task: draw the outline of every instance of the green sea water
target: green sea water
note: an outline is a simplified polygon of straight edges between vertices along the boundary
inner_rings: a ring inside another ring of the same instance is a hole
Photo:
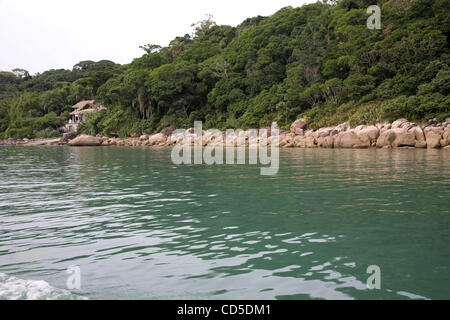
[[[44,281],[52,288],[66,289],[67,268],[74,265],[81,269],[81,288],[72,290],[73,294],[93,299],[450,299],[450,151],[418,149],[378,150],[289,149],[280,151],[280,171],[276,176],[261,176],[258,165],[173,165],[169,149],[132,148],[0,147],[0,275],[0,298],[13,298],[21,289],[13,279]],[[369,290],[366,284],[368,278],[367,267],[377,265],[381,272],[381,289]]]

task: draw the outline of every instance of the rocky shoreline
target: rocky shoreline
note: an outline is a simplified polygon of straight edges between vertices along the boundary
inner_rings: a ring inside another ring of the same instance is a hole
[[[434,119],[421,126],[404,119],[400,119],[392,123],[385,123],[373,125],[361,125],[351,129],[347,122],[337,126],[321,128],[317,130],[308,129],[307,122],[300,118],[291,125],[290,132],[280,130],[279,137],[279,147],[286,148],[424,148],[437,149],[441,148],[450,149],[450,119],[446,119],[445,123],[440,123]],[[183,133],[175,132],[175,127],[169,127],[156,134],[150,135],[145,134],[138,137],[134,136],[129,138],[112,138],[99,135],[95,136],[80,135],[70,140],[68,136],[58,139],[14,139],[0,140],[0,145],[57,145],[80,146],[156,146],[160,147],[171,146],[185,143],[184,139],[190,136],[195,140],[194,128],[190,128]],[[236,146],[240,134],[236,132],[235,136],[228,137],[221,142],[225,146]],[[246,145],[263,143],[267,145],[272,144],[269,128],[268,138],[261,142],[257,137],[246,141]],[[202,145],[216,145],[208,132],[203,130]]]

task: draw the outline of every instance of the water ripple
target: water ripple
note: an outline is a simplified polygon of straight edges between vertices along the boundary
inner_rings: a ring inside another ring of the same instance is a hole
[[[282,150],[279,176],[261,178],[257,166],[175,166],[170,163],[170,150],[130,148],[0,147],[0,272],[23,279],[43,279],[56,288],[64,288],[67,266],[81,266],[83,296],[95,298],[213,299],[367,299],[390,298],[399,299],[448,298],[450,255],[447,244],[450,239],[450,154],[442,150]],[[371,291],[366,286],[368,265],[380,265],[383,276],[383,290]],[[26,290],[19,294],[10,292],[2,297],[27,297]]]

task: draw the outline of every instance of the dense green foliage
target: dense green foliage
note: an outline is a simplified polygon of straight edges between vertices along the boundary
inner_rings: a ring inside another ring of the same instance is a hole
[[[69,112],[72,111],[71,106],[82,100],[95,98],[95,94],[100,86],[113,76],[118,73],[119,66],[109,61],[101,61],[96,63],[91,61],[83,61],[74,66],[73,70],[50,70],[32,77],[24,70],[16,69],[11,72],[0,72],[0,138],[12,137],[17,138],[25,137],[34,138],[47,138],[61,135],[57,129],[67,121]]]
[[[382,30],[369,30],[366,25],[368,15],[365,10],[373,1],[359,0],[342,0],[335,4],[319,2],[297,8],[283,8],[272,16],[249,18],[237,27],[216,25],[210,18],[195,25],[194,34],[175,38],[167,48],[149,44],[142,47],[146,53],[128,65],[120,66],[108,61],[94,62],[88,61],[80,62],[71,70],[53,70],[31,77],[23,70],[0,73],[0,132],[4,137],[35,136],[48,134],[63,122],[71,105],[80,100],[95,98],[109,108],[92,116],[79,128],[85,133],[126,136],[132,133],[153,132],[170,125],[181,127],[192,127],[194,120],[202,120],[205,126],[221,129],[232,128],[265,127],[275,120],[284,128],[301,115],[315,127],[336,124],[347,120],[356,125],[404,117],[420,122],[430,118],[443,119],[450,116],[450,49],[448,39],[450,35],[450,2],[446,0],[384,0],[377,3],[382,9]]]

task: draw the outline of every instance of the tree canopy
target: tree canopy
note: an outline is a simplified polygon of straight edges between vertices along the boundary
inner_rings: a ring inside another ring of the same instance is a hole
[[[127,65],[120,66],[110,61],[81,61],[70,70],[51,70],[30,77],[26,70],[16,69],[11,72],[0,72],[0,134],[4,137],[30,137],[42,134],[42,130],[55,130],[67,117],[70,106],[83,99],[94,99],[106,105],[108,109],[90,118],[79,128],[83,131],[92,134],[118,134],[124,136],[134,133],[151,133],[170,125],[181,127],[192,127],[194,120],[202,120],[206,128],[234,128],[265,127],[275,120],[283,127],[287,127],[298,117],[305,117],[313,127],[337,124],[344,121],[354,124],[366,124],[403,117],[420,122],[432,118],[444,119],[450,116],[450,49],[449,45],[450,27],[450,2],[446,0],[380,0],[382,28],[376,31],[367,28],[367,8],[373,2],[365,0],[319,1],[296,8],[286,7],[271,16],[249,18],[236,27],[217,25],[211,16],[193,25],[193,32],[176,38],[166,47],[150,44],[141,47],[146,53]]]

